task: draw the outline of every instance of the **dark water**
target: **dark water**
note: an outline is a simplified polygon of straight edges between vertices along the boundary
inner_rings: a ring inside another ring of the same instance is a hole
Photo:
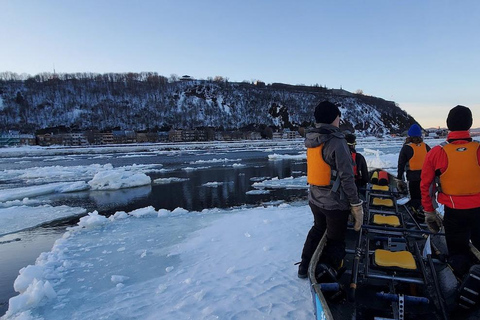
[[[192,211],[200,211],[206,208],[225,208],[241,206],[253,206],[280,201],[289,201],[306,200],[307,193],[306,189],[301,190],[283,189],[273,189],[269,194],[249,195],[245,193],[253,189],[251,185],[262,178],[283,178],[305,175],[306,162],[301,160],[268,160],[268,152],[261,150],[225,152],[209,152],[204,151],[167,153],[141,157],[115,157],[104,159],[92,159],[85,155],[53,161],[40,157],[15,162],[1,161],[3,167],[9,170],[41,166],[84,166],[96,163],[102,164],[111,163],[115,167],[137,164],[161,164],[165,172],[152,172],[147,174],[153,179],[174,177],[186,179],[185,181],[131,188],[113,191],[89,191],[41,196],[36,199],[49,200],[52,206],[63,205],[83,207],[89,212],[96,210],[101,214],[109,215],[119,211],[130,211],[152,205],[156,209],[165,209],[172,210],[179,207]],[[74,218],[0,237],[0,315],[4,314],[8,307],[8,299],[17,294],[13,289],[13,283],[21,268],[34,263],[41,252],[49,251],[56,239],[60,238],[67,227],[77,223],[79,218]],[[1,189],[19,185],[21,181],[3,181]],[[299,150],[288,149],[283,151],[275,150],[276,154],[298,154]],[[228,159],[233,161],[226,161],[211,163],[211,159]],[[218,186],[213,187],[203,186],[209,182],[217,182]],[[243,166],[232,166],[235,162]],[[195,170],[184,170],[188,167]]]

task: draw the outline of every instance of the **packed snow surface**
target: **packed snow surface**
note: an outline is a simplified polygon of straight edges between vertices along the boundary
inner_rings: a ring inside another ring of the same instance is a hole
[[[94,212],[82,218],[77,226],[70,229],[61,239],[57,240],[51,251],[40,256],[35,265],[22,268],[14,286],[19,295],[10,299],[9,308],[3,319],[234,319],[307,319],[313,317],[308,281],[297,278],[294,264],[298,259],[307,232],[311,223],[311,213],[307,205],[284,205],[262,208],[222,210],[215,209],[192,213],[178,208],[172,212],[148,207],[128,213],[118,212],[109,219]]]

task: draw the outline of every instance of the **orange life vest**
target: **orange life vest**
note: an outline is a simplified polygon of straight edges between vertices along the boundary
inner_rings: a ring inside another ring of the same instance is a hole
[[[413,154],[412,158],[408,161],[407,166],[407,170],[421,170],[426,156],[427,152],[426,144],[423,142],[417,144],[413,143],[409,143],[408,145],[413,149]]]
[[[448,162],[446,171],[440,175],[440,182],[441,192],[448,195],[453,195],[457,196],[462,195],[471,195],[480,193],[480,168],[477,157],[477,151],[480,145],[477,141],[473,141],[463,144],[453,144],[449,143],[441,146],[447,155]]]
[[[307,148],[307,180],[308,184],[312,185],[321,186],[327,186],[331,185],[331,181],[332,171],[330,166],[324,160],[322,154],[324,143],[319,146],[314,148]]]

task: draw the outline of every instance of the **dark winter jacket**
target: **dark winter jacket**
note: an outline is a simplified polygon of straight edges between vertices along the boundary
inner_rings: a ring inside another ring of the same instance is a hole
[[[369,180],[369,176],[367,164],[365,159],[362,154],[358,153],[353,147],[350,147],[351,154],[355,153],[356,154],[355,158],[357,173],[355,177],[355,182],[357,186],[357,188],[364,188],[368,182]],[[352,159],[353,159],[353,155],[352,155]]]
[[[337,174],[340,179],[340,187],[337,191],[333,191],[331,187],[326,187],[310,185],[309,192],[309,201],[321,208],[328,210],[348,210],[351,204],[356,204],[360,203],[355,182],[353,170],[353,161],[348,146],[340,129],[329,124],[319,124],[318,127],[307,132],[305,142],[306,148],[314,148],[319,146],[324,142],[323,153],[322,155],[325,162],[330,166],[332,170],[336,170]]]
[[[414,150],[408,144],[404,144],[400,152],[398,160],[398,164],[397,179],[404,180],[403,177],[404,172],[406,171],[406,181],[420,181],[421,170],[406,170],[407,162],[412,158],[414,154]],[[430,148],[426,143],[425,145],[428,153]]]

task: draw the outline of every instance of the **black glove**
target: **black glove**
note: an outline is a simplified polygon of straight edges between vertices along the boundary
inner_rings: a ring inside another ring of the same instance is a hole
[[[441,217],[437,211],[434,211],[430,212],[425,212],[425,222],[427,225],[429,230],[433,233],[438,233],[443,225]]]

